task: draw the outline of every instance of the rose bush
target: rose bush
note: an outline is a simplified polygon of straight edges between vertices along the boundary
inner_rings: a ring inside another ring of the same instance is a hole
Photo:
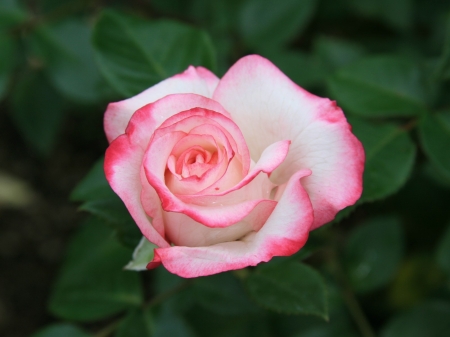
[[[147,268],[154,267],[161,263],[171,272],[184,277],[196,277],[255,265],[276,256],[286,256],[297,252],[305,243],[310,231],[332,220],[338,211],[356,202],[361,195],[364,152],[361,144],[352,133],[342,111],[334,101],[313,95],[296,85],[269,61],[259,56],[253,55],[241,59],[220,79],[203,67],[190,67],[184,72],[168,79],[127,100],[109,104],[104,119],[105,131],[110,144],[105,156],[105,174],[112,188],[120,196],[145,237],[158,246]]]

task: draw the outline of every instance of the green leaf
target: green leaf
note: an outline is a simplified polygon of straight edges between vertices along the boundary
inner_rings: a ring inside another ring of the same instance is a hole
[[[313,17],[318,1],[314,0],[288,0],[275,2],[272,0],[247,0],[244,4],[240,13],[239,20],[239,24],[240,32],[246,44],[251,47],[258,47],[279,46],[291,41],[295,37],[301,34]]]
[[[422,118],[419,125],[419,131],[421,143],[425,152],[428,156],[433,164],[438,170],[443,172],[445,176],[450,176],[450,153],[448,145],[450,144],[450,112],[448,111],[443,113],[432,115],[427,115]]]
[[[438,265],[446,272],[449,277],[450,275],[450,223],[445,233],[444,234],[437,247],[437,254],[436,256]]]
[[[398,220],[393,217],[379,217],[370,220],[355,228],[350,234],[344,255],[345,259],[345,265],[349,280],[355,290],[362,292],[371,291],[385,285],[392,280],[399,267],[403,254],[404,249],[403,234],[401,226]]]
[[[248,289],[255,302],[268,309],[283,313],[294,314],[312,314],[327,319],[328,314],[325,285],[319,273],[310,267],[306,265],[294,262],[288,262],[284,263],[259,265],[247,280]]]
[[[58,133],[62,125],[62,122],[66,114],[63,100],[47,80],[41,73],[28,73],[19,80],[12,97],[12,118],[24,138],[30,146],[39,153],[45,155],[49,154],[52,150],[56,142]]]
[[[132,260],[124,268],[128,270],[141,271],[146,270],[146,267],[149,262],[153,260],[154,254],[154,249],[159,247],[149,241],[144,237],[142,237],[139,243],[136,247],[134,251],[132,256]]]
[[[7,87],[9,83],[11,73],[13,69],[15,61],[15,45],[14,40],[2,32],[0,32],[0,48],[1,52],[0,63],[0,101],[6,93]]]
[[[0,0],[0,30],[9,29],[21,23],[22,23],[28,19],[28,15],[26,11],[24,11],[17,0]]]
[[[411,28],[413,21],[413,0],[399,0],[395,1],[385,0],[350,0],[349,3],[356,11],[357,15],[366,17],[379,19],[394,28],[400,31],[404,31]]]
[[[269,59],[292,80],[302,87],[316,87],[322,84],[326,74],[320,62],[315,58],[309,55],[296,51],[287,51],[275,48],[269,48],[261,52],[261,54]]]
[[[348,41],[332,38],[322,36],[315,41],[314,48],[314,52],[321,61],[323,65],[328,71],[332,71],[350,64],[362,58],[365,53],[364,49],[360,46],[354,43]]]
[[[355,118],[349,118],[354,133],[362,143],[365,149],[366,159],[364,177],[363,194],[359,202],[372,201],[378,200],[386,197],[396,192],[404,185],[411,173],[414,162],[416,150],[406,131],[390,123],[377,124],[371,123]]]
[[[108,82],[121,94],[128,97],[136,94],[170,76],[183,71],[190,65],[201,65],[213,70],[215,66],[215,56],[210,39],[203,31],[172,21],[156,21],[150,22],[129,17],[107,9],[101,15],[94,29],[93,38],[93,44],[99,67]]]
[[[450,14],[447,14],[447,18],[446,22],[444,42],[442,54],[437,63],[433,75],[436,80],[441,78],[448,79],[450,75]]]
[[[443,301],[429,301],[417,307],[410,311],[394,317],[382,331],[380,337],[397,337],[401,336],[416,337],[447,337],[450,330],[450,304]]]
[[[128,313],[128,315],[123,319],[118,328],[115,334],[115,337],[152,337],[154,329],[154,323],[149,311],[140,309],[138,310],[134,310]]]
[[[76,326],[69,324],[65,324],[59,323],[61,324],[54,324],[47,327],[39,331],[30,337],[63,337],[61,336],[68,337],[89,337],[90,335],[86,333]]]
[[[98,101],[102,98],[102,86],[105,85],[95,62],[93,51],[90,42],[90,29],[86,23],[78,19],[71,18],[65,21],[60,22],[56,25],[48,26],[43,25],[33,31],[32,42],[32,46],[44,64],[45,70],[53,84],[63,95],[77,102],[88,103],[94,103]]]
[[[76,187],[72,192],[70,198],[74,201],[84,201],[80,209],[91,213],[105,221],[109,225],[114,228],[118,237],[122,243],[128,247],[133,248],[138,244],[142,236],[140,231],[121,200],[113,191],[106,180],[103,167],[104,161],[104,157],[97,161],[89,172],[84,178]]]
[[[70,199],[74,201],[89,201],[105,199],[110,199],[114,193],[108,183],[105,176],[104,169],[104,158],[102,157],[96,162],[88,173],[78,184],[74,189],[70,195]]]
[[[394,56],[378,56],[361,60],[337,71],[328,81],[329,89],[340,105],[353,114],[365,117],[404,117],[420,115],[426,111],[426,99],[420,71],[417,65],[409,60]]]
[[[193,295],[198,303],[199,303],[206,309],[221,315],[240,315],[258,312],[258,308],[250,301],[246,293],[239,280],[229,273],[221,273],[221,274],[200,278],[196,280],[193,286]]]
[[[123,271],[123,267],[128,261],[131,251],[120,245],[114,238],[110,229],[100,221],[92,219],[81,226],[70,245],[67,257],[58,277],[50,298],[49,307],[50,312],[60,318],[78,321],[93,321],[111,316],[127,309],[139,306],[142,302],[143,296],[138,274],[127,271]]]
[[[98,217],[106,222],[106,224],[112,227],[122,244],[130,248],[133,248],[137,246],[142,236],[141,232],[129,213],[122,201],[117,195],[113,195],[110,199],[103,199],[88,201],[81,205],[80,209],[88,212]]]
[[[196,336],[192,329],[185,321],[185,320],[176,313],[166,307],[164,307],[162,311],[156,320],[154,337],[165,337],[169,336],[184,337],[194,337]]]

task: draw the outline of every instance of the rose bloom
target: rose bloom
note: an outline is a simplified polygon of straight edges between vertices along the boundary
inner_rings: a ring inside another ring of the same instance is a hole
[[[182,73],[169,78],[129,99],[109,104],[104,119],[105,132],[110,143],[105,159],[105,174],[112,188],[122,199],[144,236],[158,247],[147,267],[152,268],[162,263],[169,271],[183,277],[198,277],[251,266],[268,261],[275,256],[286,256],[296,253],[306,242],[310,231],[334,219],[337,212],[357,201],[362,191],[362,176],[365,156],[362,145],[352,133],[343,113],[334,101],[311,94],[294,83],[268,60],[255,54],[241,59],[220,79],[205,68],[192,66]]]

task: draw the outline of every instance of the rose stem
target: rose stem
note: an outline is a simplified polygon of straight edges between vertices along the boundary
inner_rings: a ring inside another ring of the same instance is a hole
[[[373,329],[370,324],[349,283],[344,272],[336,252],[336,247],[330,251],[329,257],[332,269],[336,279],[342,288],[342,292],[344,300],[350,313],[360,332],[363,337],[377,337]]]
[[[185,280],[176,286],[154,297],[147,302],[143,305],[143,309],[150,308],[159,304],[163,302],[172,296],[188,287],[194,281],[190,280]],[[115,320],[95,334],[94,337],[106,337],[110,335],[117,329],[123,318],[123,317],[118,318],[120,319]]]

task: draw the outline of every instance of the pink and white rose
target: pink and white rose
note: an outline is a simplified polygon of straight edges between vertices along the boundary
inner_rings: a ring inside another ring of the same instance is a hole
[[[296,253],[306,242],[310,231],[332,220],[338,211],[356,202],[361,195],[364,152],[361,144],[353,134],[341,109],[333,101],[315,96],[296,85],[268,60],[255,54],[241,59],[220,79],[205,68],[191,66],[184,72],[168,79],[127,100],[109,104],[104,121],[106,134],[110,143],[105,160],[105,174],[112,188],[120,196],[145,237],[160,248],[155,249],[153,261],[149,261],[148,268],[153,268],[161,263],[171,272],[184,277],[197,277],[256,265],[268,261],[275,256],[286,256]]]

